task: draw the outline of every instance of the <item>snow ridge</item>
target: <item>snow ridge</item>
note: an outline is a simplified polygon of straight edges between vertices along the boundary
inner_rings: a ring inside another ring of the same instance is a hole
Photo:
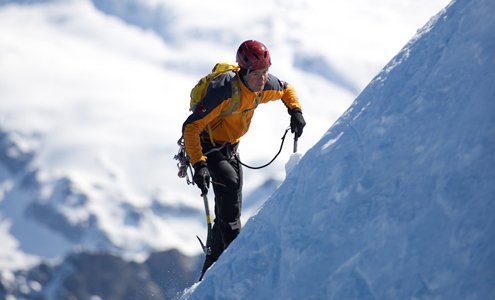
[[[306,155],[256,216],[249,221],[243,232],[187,299],[424,299],[489,299],[495,297],[495,280],[492,265],[495,242],[494,200],[495,162],[495,102],[495,91],[490,82],[495,76],[495,20],[492,15],[495,3],[488,0],[465,1],[457,0],[425,27],[382,71],[359,96],[346,113]]]

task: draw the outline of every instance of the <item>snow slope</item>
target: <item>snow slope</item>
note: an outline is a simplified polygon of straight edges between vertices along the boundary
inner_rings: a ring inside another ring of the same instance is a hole
[[[368,1],[252,1],[241,4],[223,0],[213,7],[209,2],[196,0],[186,2],[151,0],[94,1],[2,0],[0,8],[0,183],[0,267],[2,271],[23,268],[43,258],[58,258],[73,251],[107,251],[135,259],[144,259],[152,251],[176,248],[187,254],[198,254],[200,250],[194,235],[205,233],[202,203],[197,190],[176,177],[176,166],[172,158],[178,149],[175,144],[183,121],[188,116],[186,101],[190,87],[217,61],[232,57],[239,43],[248,38],[264,40],[270,47],[274,61],[273,72],[297,86],[308,124],[298,146],[303,153],[321,138],[330,124],[346,110],[358,92],[383,65],[430,17],[449,1],[443,0],[374,1],[371,5]],[[258,109],[250,133],[245,137],[241,149],[244,161],[253,165],[268,161],[277,150],[279,139],[289,120],[283,105],[266,105]],[[246,219],[285,176],[284,165],[290,154],[287,146],[274,166],[262,172],[246,172]],[[212,18],[224,18],[235,10],[244,11],[234,22],[211,22]],[[261,152],[258,145],[267,145]]]
[[[206,275],[203,282],[189,290],[183,298],[192,299],[495,299],[495,293],[495,155],[495,17],[495,2],[488,0],[456,0],[430,22],[391,60],[358,97],[349,109],[307,153],[281,186],[248,223],[239,237]]]

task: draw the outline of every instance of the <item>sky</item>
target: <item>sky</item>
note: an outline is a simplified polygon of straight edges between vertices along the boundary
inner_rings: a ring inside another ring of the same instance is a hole
[[[294,84],[299,94],[308,125],[299,143],[300,154],[306,153],[347,108],[378,72],[428,20],[445,6],[448,1],[333,1],[253,1],[239,5],[231,1],[218,1],[218,8],[203,1],[180,3],[173,1],[75,1],[37,1],[32,5],[17,5],[15,1],[0,1],[0,130],[4,133],[3,164],[0,169],[0,236],[5,246],[0,251],[0,264],[4,270],[20,268],[45,258],[57,258],[75,249],[108,249],[133,259],[143,259],[151,251],[175,247],[188,255],[201,252],[194,235],[205,232],[202,203],[198,190],[177,177],[174,156],[182,124],[188,114],[188,97],[190,89],[217,61],[233,58],[238,45],[245,39],[255,38],[267,43],[272,54],[274,74]],[[259,108],[250,131],[242,141],[241,152],[244,161],[253,165],[267,162],[276,152],[289,119],[283,106],[274,104]],[[269,180],[280,182],[285,178],[285,165],[291,155],[291,147],[287,146],[273,166],[260,172],[245,171],[245,194],[247,199]],[[276,185],[248,204],[250,210],[242,216],[246,222]],[[230,15],[237,10],[243,11],[231,22],[211,22]],[[59,223],[52,222],[42,211],[51,213]],[[8,168],[7,164],[16,164],[20,169]],[[77,238],[69,238],[73,232],[79,233]]]

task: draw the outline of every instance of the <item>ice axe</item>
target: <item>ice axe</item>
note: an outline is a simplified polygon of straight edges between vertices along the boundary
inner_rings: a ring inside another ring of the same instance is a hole
[[[210,254],[209,243],[212,228],[212,224],[210,212],[207,195],[205,194],[202,195],[205,209],[205,213],[207,225],[207,234],[206,245],[203,243],[199,236],[196,236],[200,243],[203,251],[206,255]]]
[[[298,139],[300,135],[298,131],[299,131],[297,127],[292,127],[294,128],[290,128],[293,130],[294,136],[293,150],[293,154],[297,153],[298,147],[297,142],[298,144]]]
[[[211,247],[210,249],[211,241],[212,222],[211,217],[208,200],[207,196],[207,192],[201,195],[203,199],[205,209],[205,213],[207,225],[207,233],[206,244],[202,242],[202,241],[199,236],[196,236],[201,245],[203,251],[206,257],[205,262],[203,266],[199,280],[200,281],[201,281],[208,267],[207,261],[208,257],[211,253]]]
[[[301,155],[302,154],[297,153],[298,149],[298,144],[297,146],[298,140],[298,138],[297,129],[294,130],[294,135],[293,152],[290,157],[288,162],[285,165],[286,174],[289,174],[292,170],[299,162]]]

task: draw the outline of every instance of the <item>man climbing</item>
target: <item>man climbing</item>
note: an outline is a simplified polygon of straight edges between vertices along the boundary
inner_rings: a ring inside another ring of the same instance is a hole
[[[194,169],[193,180],[201,190],[203,196],[207,193],[211,179],[215,197],[215,219],[207,246],[210,250],[207,254],[203,269],[203,273],[216,261],[221,254],[237,236],[241,229],[242,183],[242,168],[237,150],[240,139],[248,130],[254,111],[258,104],[281,99],[287,108],[290,115],[290,127],[296,139],[302,134],[305,123],[298,98],[293,87],[268,72],[271,62],[270,53],[264,44],[255,40],[249,40],[242,43],[238,49],[236,56],[236,60],[240,68],[238,72],[230,71],[219,75],[210,82],[204,97],[196,106],[192,114],[188,117],[183,126],[183,137],[186,150]]]

